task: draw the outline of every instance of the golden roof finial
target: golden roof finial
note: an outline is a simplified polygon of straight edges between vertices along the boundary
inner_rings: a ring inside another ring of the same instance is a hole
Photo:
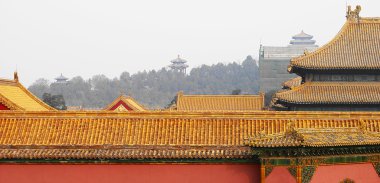
[[[184,92],[182,90],[178,92],[177,95],[178,96],[183,96],[184,94]]]
[[[347,20],[352,21],[359,21],[360,17],[359,15],[361,10],[361,6],[359,5],[357,5],[354,11],[353,9],[352,11],[351,6],[348,6],[347,9],[346,16]]]
[[[298,133],[297,129],[296,128],[296,120],[292,119],[291,118],[287,124],[286,123],[286,127],[285,136],[287,137],[291,137],[298,141],[303,142],[304,140],[304,138],[302,134]]]
[[[14,73],[14,79],[17,83],[19,81],[18,74],[16,70]]]
[[[126,93],[122,90],[120,90],[119,93],[120,96],[126,95]]]

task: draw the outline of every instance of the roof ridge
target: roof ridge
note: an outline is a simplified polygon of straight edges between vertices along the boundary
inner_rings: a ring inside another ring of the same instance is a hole
[[[292,68],[293,66],[297,66],[297,64],[300,60],[316,55],[316,54],[321,52],[333,45],[335,42],[339,40],[347,30],[349,26],[350,24],[351,26],[351,21],[348,21],[348,19],[340,30],[334,37],[334,38],[327,43],[320,47],[315,50],[308,53],[305,52],[305,54],[298,57],[292,58],[288,67],[288,70],[291,74],[293,69]]]
[[[137,110],[140,111],[142,109],[143,110],[146,110],[145,106],[144,106],[136,101],[133,97],[129,96],[130,95],[121,94],[109,104],[105,107],[104,106],[103,110],[109,110],[114,106],[120,101],[124,102],[125,104],[129,104],[128,106],[132,108],[133,110]],[[134,105],[136,105],[141,108],[140,110]],[[134,103],[131,103],[132,102]]]
[[[361,23],[380,23],[380,17],[360,17],[359,22]],[[349,20],[349,21],[357,23],[356,21]],[[364,19],[364,22],[363,21]]]
[[[25,110],[24,108],[20,106],[8,99],[3,95],[0,92],[0,102],[7,107],[12,110]]]
[[[211,95],[205,94],[201,95],[182,95],[182,97],[260,97],[260,95],[259,94],[255,95],[251,94],[245,95],[246,94],[234,95],[223,94],[221,95],[217,95],[209,94]]]
[[[343,85],[380,85],[380,82],[372,81],[374,82],[361,82],[357,81],[351,82],[337,81],[325,82],[321,81],[317,81],[315,82],[310,82],[311,84],[309,85],[332,85],[336,84]]]
[[[17,84],[17,81],[9,79],[0,78],[0,85],[12,85],[13,86]]]
[[[54,108],[50,106],[41,100],[37,97],[24,87],[21,83],[17,82],[17,86],[26,94],[39,104],[43,106],[45,109],[50,110],[56,111],[57,109]]]
[[[135,104],[136,105],[144,110],[146,110],[145,106],[144,106],[138,102],[132,97],[130,96],[122,95],[121,100],[125,102],[126,103],[132,103],[130,102],[131,100],[133,102],[131,105],[133,106],[128,106],[134,108],[136,110],[141,110],[137,108],[136,108]],[[126,100],[130,100],[130,101],[128,101]]]

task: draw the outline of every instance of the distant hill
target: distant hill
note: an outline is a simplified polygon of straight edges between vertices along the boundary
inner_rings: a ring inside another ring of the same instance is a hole
[[[89,108],[102,108],[111,102],[122,93],[132,96],[141,103],[150,108],[162,108],[167,106],[173,99],[178,91],[182,90],[187,94],[230,94],[235,90],[241,90],[241,94],[254,94],[258,93],[259,87],[258,81],[259,77],[258,67],[255,60],[249,55],[241,64],[236,63],[224,64],[219,63],[211,66],[203,65],[197,68],[193,68],[188,75],[165,69],[139,72],[135,74],[131,75],[127,72],[122,72],[119,78],[110,79],[103,75],[94,75],[90,80],[85,80],[79,76],[73,78],[64,84],[60,83],[53,83],[49,84],[49,81],[45,79],[39,79],[28,88],[32,93],[41,98],[45,92],[54,95],[62,94],[66,102],[66,106],[81,106]]]

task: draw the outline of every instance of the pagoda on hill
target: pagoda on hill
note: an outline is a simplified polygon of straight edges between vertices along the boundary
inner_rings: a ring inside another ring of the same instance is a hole
[[[186,74],[186,70],[189,66],[185,63],[187,63],[187,61],[183,59],[178,55],[178,57],[170,62],[173,63],[169,65],[170,68],[175,71],[179,71],[178,72]]]
[[[317,47],[319,46],[315,45],[316,41],[311,39],[313,38],[313,36],[305,33],[304,32],[302,29],[301,33],[298,34],[293,36],[293,40],[290,41],[290,45],[288,46],[301,46],[303,47],[308,46],[313,47]]]
[[[380,18],[363,18],[359,16],[360,6],[353,10],[349,7],[347,13],[347,21],[339,33],[328,43],[315,51],[309,53],[305,51],[304,55],[292,59],[288,69],[289,73],[294,73],[302,77],[296,82],[289,82],[285,88],[275,94],[272,100],[272,107],[277,109],[292,110],[318,110],[363,111],[367,110],[372,111],[376,111],[380,110],[380,26]],[[305,37],[304,41],[311,40],[310,36],[301,33],[298,37]],[[295,84],[289,87],[289,83]]]
[[[61,75],[55,78],[57,84],[58,83],[66,83],[68,79],[67,77],[63,76],[62,72]]]
[[[259,63],[260,85],[260,91],[266,93],[266,96],[272,96],[276,90],[281,89],[281,83],[286,81],[295,77],[295,74],[289,74],[286,70],[289,64],[291,59],[299,56],[303,54],[307,50],[311,52],[317,49],[318,47],[315,40],[313,40],[313,36],[305,33],[306,32],[302,31],[298,34],[294,35],[287,46],[260,46],[259,57]],[[271,100],[267,97],[266,100]],[[264,102],[267,104],[268,102]]]

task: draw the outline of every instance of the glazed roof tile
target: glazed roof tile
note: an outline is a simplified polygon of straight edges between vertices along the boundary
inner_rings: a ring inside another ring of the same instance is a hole
[[[0,102],[12,110],[36,111],[42,111],[55,110],[55,109],[49,106],[36,97],[17,81],[15,80],[10,80],[0,79]]]
[[[329,127],[327,128],[307,128],[289,129],[285,132],[276,134],[266,135],[260,135],[250,139],[247,143],[251,146],[256,147],[294,147],[298,146],[315,147],[347,146],[372,145],[380,145],[380,132],[369,132],[359,127]]]
[[[280,91],[275,94],[274,99],[283,102],[287,103],[302,104],[380,104],[380,82],[307,82],[299,86],[289,90],[284,90]]]
[[[274,112],[236,113],[232,114],[220,113],[177,113],[158,112],[140,113],[68,112],[31,113],[25,112],[21,113],[3,112],[0,116],[0,159],[42,159],[46,158],[53,159],[100,159],[104,158],[111,159],[138,159],[171,158],[181,159],[208,158],[251,158],[252,150],[247,144],[247,139],[263,134],[267,135],[284,133],[288,128],[289,119],[293,119],[295,128],[315,129],[322,130],[328,128],[356,128],[365,123],[365,128],[368,133],[380,133],[380,113],[300,113]]]
[[[102,110],[112,110],[115,106],[116,105],[120,102],[122,102],[132,109],[134,111],[146,111],[145,107],[137,102],[136,100],[129,96],[123,95],[121,95],[117,98],[111,103],[106,107]]]
[[[298,77],[300,76],[296,77],[287,81],[286,81],[281,85],[285,88],[291,88],[296,87],[301,85],[302,81],[302,77]]]
[[[380,18],[359,18],[359,20],[354,20],[348,19],[347,21],[341,30],[329,43],[312,52],[296,58],[292,58],[289,68],[289,72],[297,72],[296,69],[321,70],[329,70],[333,69],[338,70],[367,70],[380,69]]]
[[[262,110],[264,106],[264,94],[256,95],[184,95],[180,92],[177,96],[177,100],[176,107],[178,111],[253,111]]]

